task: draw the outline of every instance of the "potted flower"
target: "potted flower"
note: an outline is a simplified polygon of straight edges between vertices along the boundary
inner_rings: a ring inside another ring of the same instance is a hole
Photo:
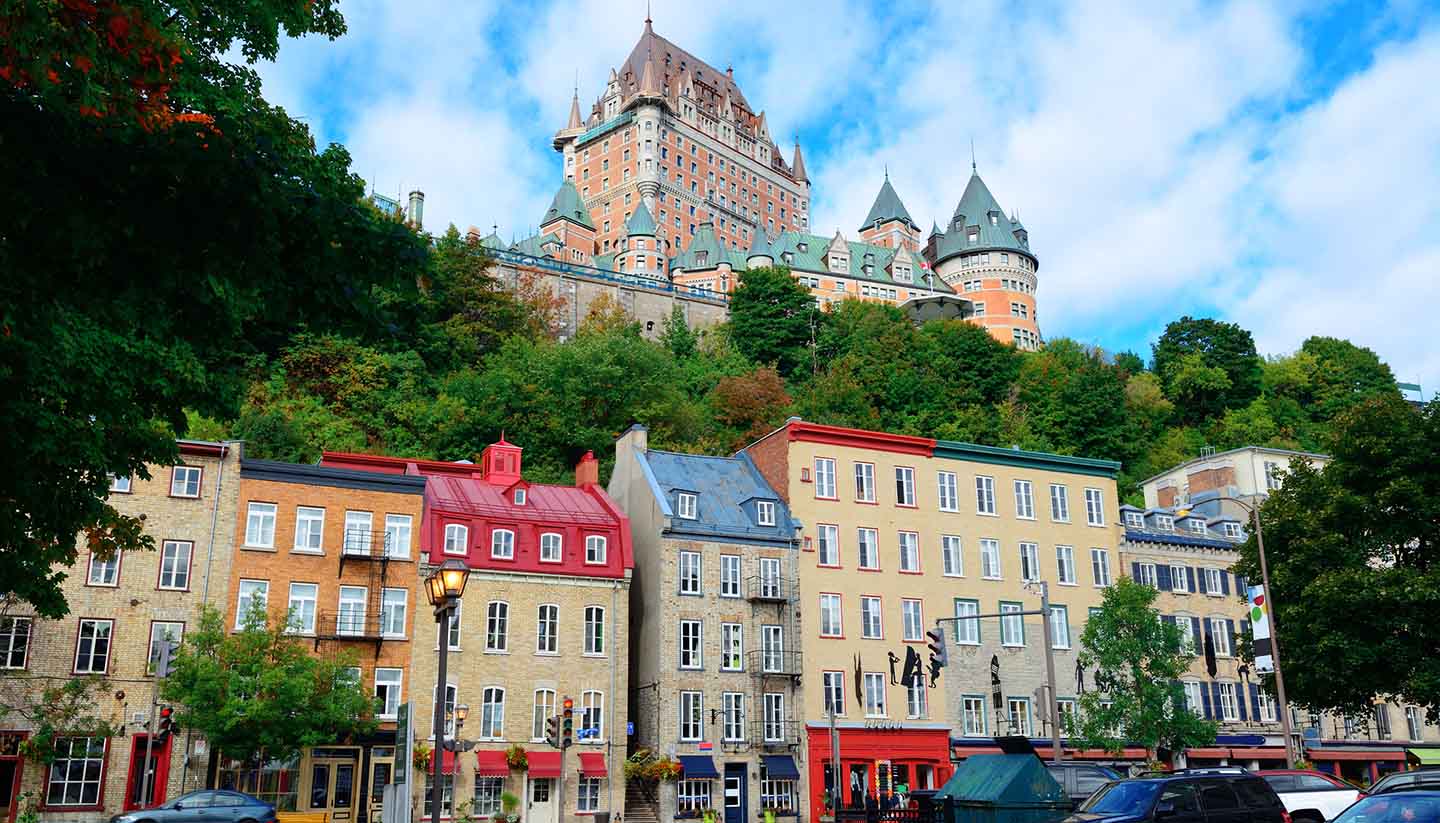
[[[491,823],[519,823],[520,817],[514,812],[519,804],[519,797],[507,791],[501,793],[500,798],[502,810],[490,816]]]
[[[415,768],[423,773],[428,773],[431,769],[433,750],[429,745],[422,743],[417,743],[412,752],[412,762]]]
[[[524,772],[528,770],[528,756],[524,748],[517,744],[513,744],[505,751],[505,757],[507,764],[512,770]]]

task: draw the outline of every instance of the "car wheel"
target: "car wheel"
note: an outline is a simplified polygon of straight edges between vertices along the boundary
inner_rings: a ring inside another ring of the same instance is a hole
[[[254,819],[246,818],[247,819],[240,820],[239,823],[258,823]],[[1317,821],[1317,823],[1323,823],[1323,821]]]
[[[1294,823],[1325,823],[1324,816],[1317,811],[1311,810],[1303,810],[1290,815]]]

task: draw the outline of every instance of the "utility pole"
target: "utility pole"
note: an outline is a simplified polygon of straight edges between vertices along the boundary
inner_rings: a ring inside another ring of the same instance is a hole
[[[842,789],[842,770],[840,756],[840,740],[836,721],[835,708],[833,705],[828,707],[832,770],[831,805],[832,811],[838,811],[841,805]]]
[[[1290,716],[1281,665],[1281,659],[1278,638],[1278,622],[1274,618],[1274,601],[1271,596],[1267,561],[1264,547],[1259,505],[1249,508],[1256,529],[1257,545],[1265,599],[1271,615],[1270,628],[1272,657],[1276,681],[1276,687],[1285,745],[1287,769],[1295,769],[1296,757]]]

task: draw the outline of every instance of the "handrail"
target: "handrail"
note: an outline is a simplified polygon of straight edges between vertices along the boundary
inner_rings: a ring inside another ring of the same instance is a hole
[[[590,278],[657,292],[676,294],[723,304],[728,303],[728,295],[714,290],[674,283],[660,278],[643,277],[610,271],[583,264],[569,263],[508,250],[492,249],[488,253],[494,259],[514,264],[543,269],[573,276]]]

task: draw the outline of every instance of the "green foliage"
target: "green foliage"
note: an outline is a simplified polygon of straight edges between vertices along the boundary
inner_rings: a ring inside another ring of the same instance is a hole
[[[665,320],[660,342],[676,359],[684,360],[694,356],[698,348],[698,338],[688,324],[682,306],[677,302],[672,309],[670,316]]]
[[[218,611],[207,607],[197,628],[187,631],[169,677],[161,683],[161,698],[175,705],[177,725],[196,730],[228,756],[249,764],[261,755],[284,759],[304,748],[373,732],[374,699],[348,670],[359,665],[353,654],[315,657],[305,640],[288,632],[285,620],[268,621],[262,604],[257,602],[238,632],[229,631]]]
[[[8,673],[0,679],[0,721],[21,722],[31,730],[28,736],[21,744],[20,754],[35,764],[49,764],[55,759],[55,741],[60,738],[75,737],[109,737],[122,733],[123,725],[101,716],[95,712],[107,696],[109,683],[101,676],[76,676],[56,681],[32,678],[20,673]]]
[[[1126,382],[1121,371],[1107,362],[1102,351],[1062,338],[1050,342],[1040,351],[1026,355],[1017,382],[1017,400],[1028,408],[1028,423],[1047,451],[1087,456],[1105,455],[1124,460],[1142,446],[1138,438],[1139,431],[1126,411]]]
[[[1261,508],[1274,618],[1290,701],[1316,709],[1355,715],[1370,712],[1376,693],[1424,706],[1432,723],[1440,718],[1440,631],[1428,617],[1440,609],[1440,467],[1440,404],[1433,402],[1419,411],[1395,394],[1385,390],[1341,413],[1325,446],[1335,459],[1322,469],[1293,461],[1281,488],[1271,493]],[[1242,546],[1236,572],[1259,580],[1258,544],[1253,536]],[[1386,632],[1373,631],[1376,614],[1393,621]]]
[[[1096,688],[1080,695],[1077,713],[1067,721],[1067,733],[1081,748],[1100,748],[1119,756],[1126,745],[1140,744],[1153,753],[1158,747],[1177,751],[1214,742],[1218,724],[1201,718],[1186,709],[1179,677],[1188,670],[1192,657],[1182,650],[1182,633],[1176,625],[1163,622],[1154,606],[1157,590],[1123,577],[1105,591],[1101,609],[1087,620],[1081,639],[1080,666],[1095,671]]]
[[[748,358],[759,365],[775,365],[782,375],[788,376],[810,361],[808,346],[816,337],[823,318],[807,290],[797,282],[786,267],[768,267],[744,271],[740,276],[730,304],[730,322],[736,347]]]
[[[1168,398],[1175,402],[1181,422],[1193,424],[1222,413],[1224,409],[1243,407],[1261,393],[1261,363],[1250,332],[1235,324],[1209,319],[1197,319],[1186,316],[1167,325],[1166,330],[1152,348],[1154,367]]]

